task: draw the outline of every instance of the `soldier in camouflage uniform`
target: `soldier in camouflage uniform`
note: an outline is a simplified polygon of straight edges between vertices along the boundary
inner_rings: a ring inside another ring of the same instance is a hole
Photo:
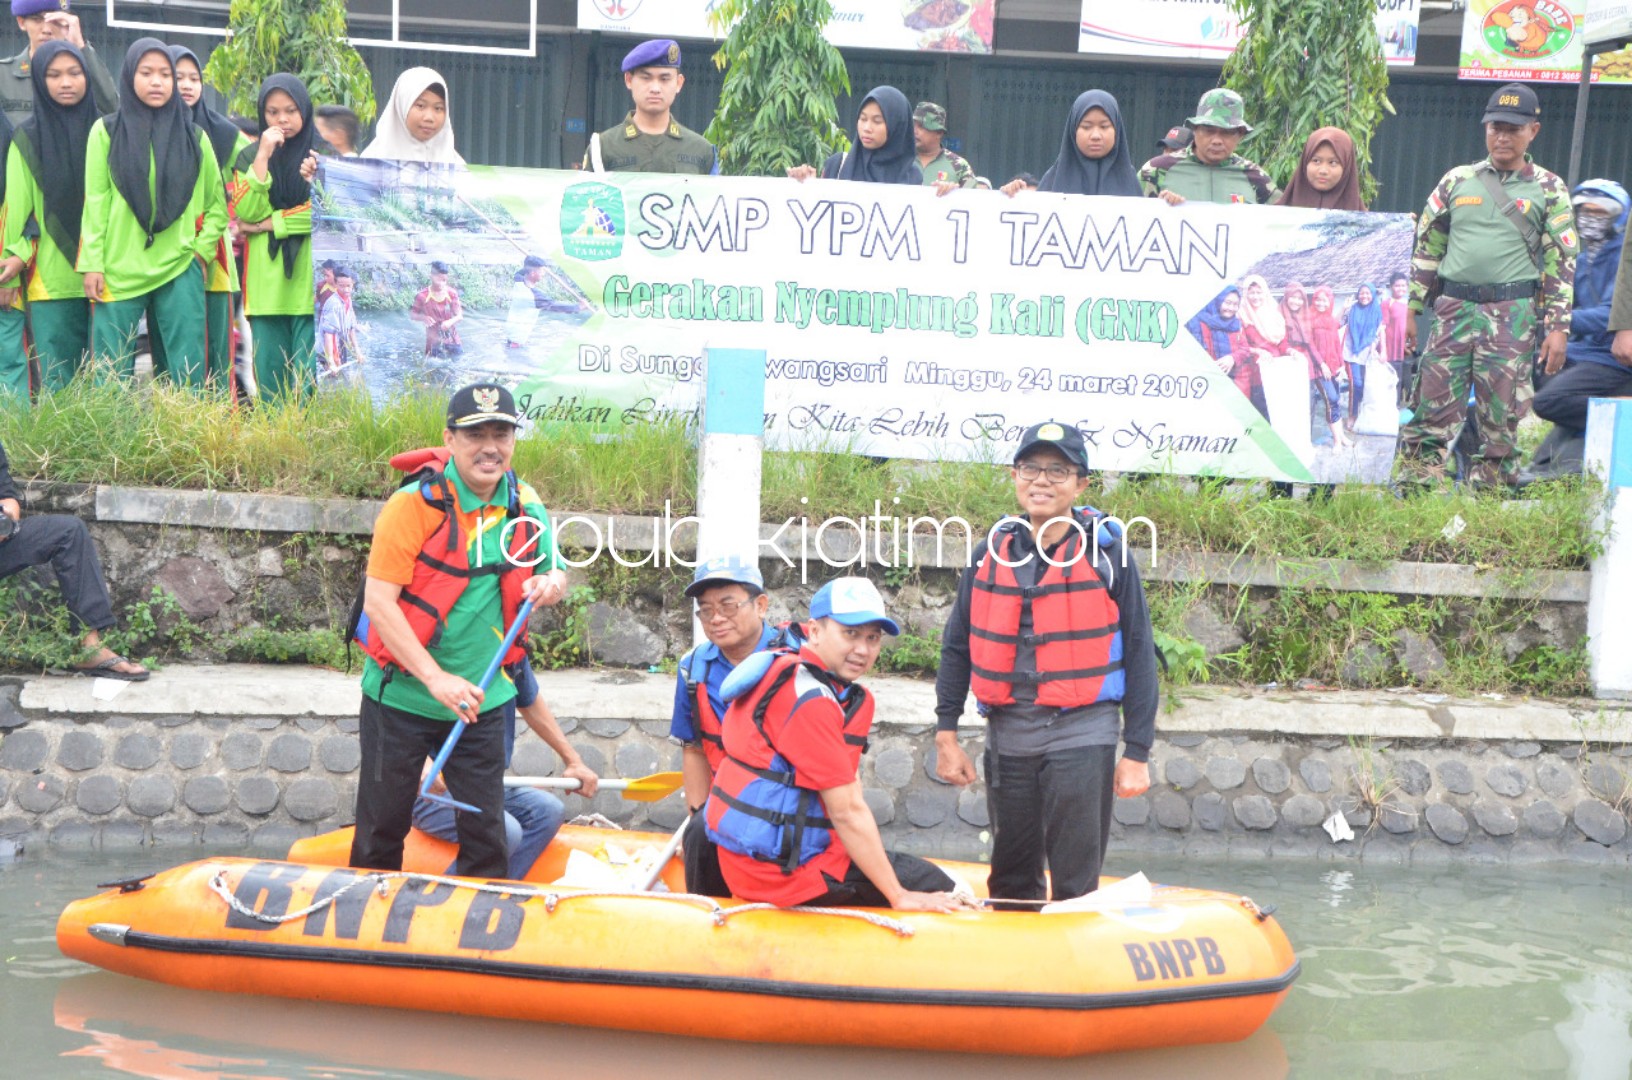
[[[672,116],[672,104],[684,85],[679,44],[669,39],[642,42],[627,54],[622,65],[626,87],[631,91],[634,106],[623,122],[592,136],[581,167],[586,171],[717,175],[720,170],[717,149],[698,133],[678,123]]]
[[[27,46],[17,54],[0,61],[0,109],[14,127],[19,126],[32,114],[34,106],[34,89],[31,74],[31,56],[45,40],[64,39],[79,48],[85,57],[89,86],[98,111],[109,114],[118,108],[118,90],[112,77],[92,47],[86,43],[81,31],[79,17],[69,13],[69,0],[11,0],[11,10],[19,26],[28,36]]]
[[[1519,461],[1516,439],[1519,416],[1533,395],[1532,374],[1538,360],[1550,374],[1563,365],[1571,316],[1577,240],[1568,188],[1559,177],[1533,163],[1526,151],[1540,129],[1540,107],[1535,92],[1519,83],[1498,88],[1484,115],[1488,158],[1450,171],[1435,188],[1418,223],[1412,263],[1411,310],[1415,315],[1431,304],[1435,321],[1420,362],[1413,419],[1401,429],[1400,448],[1402,471],[1422,481],[1443,478],[1451,446],[1467,417],[1470,386],[1475,394],[1474,414],[1479,435],[1466,480],[1476,486],[1514,483]],[[1415,319],[1407,325],[1407,351],[1415,348]]]
[[[930,102],[920,102],[913,111],[914,140],[918,163],[923,175],[925,185],[934,186],[946,184],[961,188],[977,188],[978,179],[965,159],[943,147],[948,113],[943,106]]]
[[[1271,179],[1257,164],[1234,152],[1243,137],[1253,130],[1245,121],[1243,100],[1235,91],[1217,87],[1201,96],[1197,114],[1186,121],[1194,133],[1193,143],[1183,149],[1158,155],[1140,168],[1139,179],[1147,196],[1160,198],[1174,206],[1186,201],[1268,204],[1280,194]]]

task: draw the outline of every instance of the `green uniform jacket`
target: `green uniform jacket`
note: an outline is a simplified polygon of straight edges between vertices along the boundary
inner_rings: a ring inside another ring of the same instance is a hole
[[[1496,285],[1533,280],[1539,281],[1537,306],[1542,315],[1543,333],[1568,332],[1571,318],[1575,257],[1579,248],[1568,187],[1561,178],[1527,159],[1523,168],[1509,174],[1497,173],[1504,191],[1514,200],[1541,235],[1540,266],[1535,263],[1516,225],[1501,212],[1478,173],[1491,168],[1488,160],[1451,169],[1438,183],[1418,221],[1412,264],[1411,309],[1420,313],[1439,292],[1443,280],[1472,285]]]
[[[0,203],[0,235],[4,234],[9,222],[5,203]],[[19,275],[7,281],[0,282],[0,287],[20,289],[22,283]],[[11,309],[21,310],[24,308],[23,297],[20,291],[11,305]]]
[[[1173,191],[1187,200],[1222,204],[1243,203],[1268,204],[1280,194],[1273,182],[1259,166],[1239,154],[1234,154],[1218,166],[1209,166],[1196,159],[1191,147],[1174,153],[1159,155],[1146,163],[1139,171],[1139,178],[1146,195],[1154,198],[1165,191]]]
[[[237,261],[233,256],[233,243],[230,233],[223,235],[216,254],[206,269],[206,293],[240,293],[240,282]],[[229,161],[236,161],[245,148],[255,144],[247,135],[240,133],[229,156]],[[234,176],[224,174],[223,179],[229,215],[235,203]]]
[[[81,245],[76,268],[82,274],[97,272],[105,274],[103,301],[123,300],[142,296],[180,276],[193,258],[206,265],[213,258],[227,226],[225,190],[214,155],[203,129],[194,128],[202,150],[199,173],[187,209],[146,247],[147,232],[113,182],[108,160],[111,141],[103,118],[92,127],[87,146],[86,199],[81,230]]]
[[[32,114],[34,106],[34,90],[30,72],[30,51],[25,47],[21,52],[0,62],[0,108],[12,122],[14,127],[19,126]],[[86,59],[87,74],[92,95],[99,112],[105,115],[117,110],[119,98],[115,82],[93,49],[87,44],[82,50]]]
[[[23,159],[20,149],[14,143],[10,148],[6,164],[6,193],[3,255],[17,257],[26,264],[32,261],[35,268],[28,285],[28,300],[83,299],[82,275],[75,270],[73,254],[63,253],[41,224],[38,239],[24,236],[24,228],[31,217],[44,218],[44,207],[42,191],[36,178]]]
[[[941,181],[945,181],[957,184],[961,188],[976,188],[977,182],[972,167],[962,157],[943,148],[940,154],[927,164],[919,163],[924,177],[924,185],[929,186]]]
[[[275,210],[270,203],[271,176],[262,181],[254,176],[252,154],[246,160],[242,157],[233,178],[232,193],[234,213],[240,221],[252,223],[271,220],[272,233],[256,233],[248,237],[245,251],[244,310],[248,316],[312,316],[316,310],[311,251],[312,215],[310,202],[283,210]],[[285,276],[282,253],[275,258],[269,253],[269,239],[274,236],[278,238],[300,237],[293,278]]]
[[[1617,272],[1616,285],[1613,296],[1609,329],[1613,331],[1632,330],[1632,244],[1623,245],[1622,253]]]
[[[637,129],[632,109],[624,122],[597,134],[603,171],[710,175],[718,172],[718,156],[714,147],[701,135],[672,120],[666,135],[648,135]],[[587,151],[581,167],[586,171],[595,171],[592,152]]]

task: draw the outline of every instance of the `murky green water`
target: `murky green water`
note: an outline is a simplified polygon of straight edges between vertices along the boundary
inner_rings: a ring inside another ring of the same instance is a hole
[[[0,866],[0,1075],[14,1077],[291,1078],[452,1076],[467,1077],[737,1077],[1002,1077],[1565,1077],[1623,1080],[1632,1075],[1632,874],[1586,867],[1392,869],[1299,862],[1239,863],[1124,859],[1111,870],[1143,869],[1159,880],[1224,888],[1273,905],[1299,953],[1304,974],[1264,1032],[1243,1044],[1060,1062],[869,1051],[748,1046],[184,991],[92,971],[56,952],[53,924],[62,906],[106,878],[159,869],[202,853],[174,850],[114,855],[32,855]]]

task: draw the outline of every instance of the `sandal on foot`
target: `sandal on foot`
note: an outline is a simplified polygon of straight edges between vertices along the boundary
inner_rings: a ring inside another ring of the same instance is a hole
[[[73,668],[74,673],[81,676],[112,679],[133,682],[147,681],[151,673],[144,668],[137,672],[118,671],[116,665],[134,662],[123,656],[116,654],[96,664],[88,666],[77,666]]]

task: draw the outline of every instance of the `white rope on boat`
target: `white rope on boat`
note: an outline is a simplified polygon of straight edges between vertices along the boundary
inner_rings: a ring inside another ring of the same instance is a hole
[[[575,826],[583,826],[608,829],[618,831],[625,831],[622,826],[599,813],[577,815],[568,824]]]
[[[725,908],[713,897],[685,893],[625,891],[559,892],[526,885],[499,885],[446,876],[411,872],[373,872],[357,877],[331,894],[301,909],[280,915],[271,915],[256,911],[243,904],[226,884],[226,873],[223,869],[209,880],[208,887],[239,915],[267,924],[278,925],[302,919],[331,905],[356,888],[373,887],[384,897],[388,881],[397,880],[447,885],[453,888],[543,901],[546,913],[551,914],[565,901],[592,898],[639,899],[679,902],[703,908],[717,927],[723,927],[732,916],[753,911],[779,911],[830,916],[859,920],[906,938],[914,936],[913,927],[889,917],[861,909],[818,907],[779,908],[773,904],[755,903]]]

